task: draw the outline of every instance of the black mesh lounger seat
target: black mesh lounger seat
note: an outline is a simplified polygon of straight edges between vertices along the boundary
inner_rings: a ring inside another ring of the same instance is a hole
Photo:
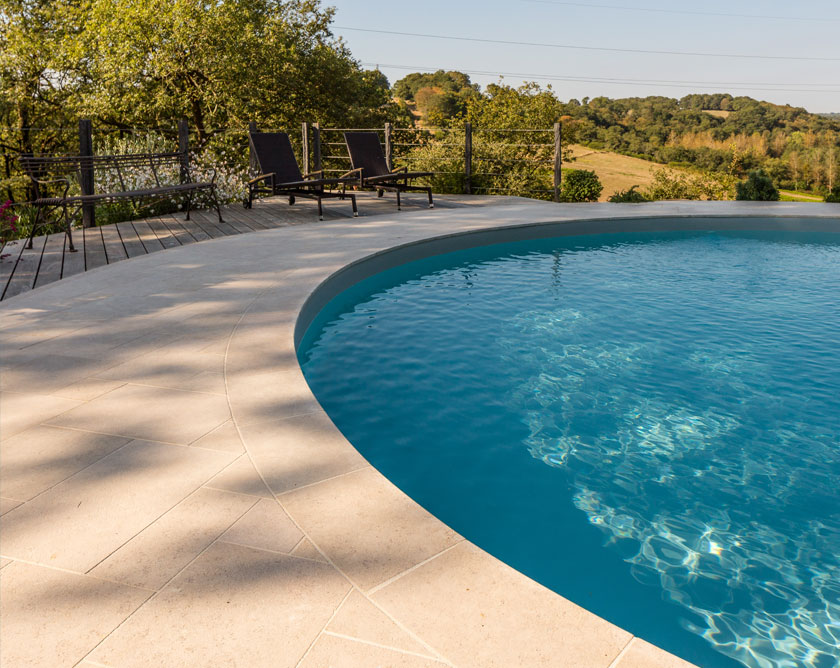
[[[385,190],[396,192],[398,210],[400,210],[400,193],[408,191],[418,191],[428,193],[429,207],[433,209],[434,205],[431,187],[409,185],[409,180],[426,176],[432,176],[433,172],[408,172],[406,168],[401,168],[393,171],[389,169],[377,132],[364,131],[344,132],[345,139],[353,170],[344,175],[358,174],[358,186],[375,188],[381,197]]]
[[[323,220],[322,198],[350,198],[354,217],[358,215],[355,195],[347,193],[343,190],[335,192],[325,191],[325,186],[337,185],[345,186],[350,183],[356,183],[354,178],[338,178],[324,179],[322,170],[306,174],[302,174],[297,163],[288,134],[284,132],[249,133],[250,145],[257,162],[260,175],[248,181],[248,197],[246,207],[251,208],[255,196],[266,195],[281,195],[288,196],[290,205],[294,204],[296,197],[303,197],[317,200],[319,220]],[[319,175],[322,178],[311,178]]]

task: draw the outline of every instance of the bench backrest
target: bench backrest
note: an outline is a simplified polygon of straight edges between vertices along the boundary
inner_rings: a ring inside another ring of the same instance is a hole
[[[60,174],[64,175],[75,174],[80,182],[82,172],[89,170],[96,172],[110,172],[115,176],[120,188],[124,191],[134,189],[132,181],[133,176],[132,172],[139,170],[145,175],[151,174],[155,184],[159,187],[165,184],[166,171],[173,172],[175,167],[180,171],[180,179],[190,181],[188,161],[185,153],[175,152],[173,153],[154,153],[86,156],[66,155],[37,155],[21,156],[19,160],[24,171],[34,180],[43,180],[52,175]],[[116,184],[109,184],[105,187],[112,191]]]

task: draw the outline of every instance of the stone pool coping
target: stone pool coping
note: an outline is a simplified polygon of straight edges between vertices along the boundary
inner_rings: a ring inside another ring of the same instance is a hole
[[[400,257],[383,251],[426,252],[417,242],[458,233],[555,223],[572,226],[607,218],[726,216],[815,217],[840,223],[840,204],[672,202],[643,205],[566,205],[510,199],[497,206],[473,209],[421,211],[276,229],[186,246],[96,269],[0,304],[3,355],[0,382],[2,452],[0,541],[3,619],[0,659],[10,665],[208,665],[238,662],[250,666],[579,666],[583,668],[670,668],[689,664],[639,639],[539,585],[471,544],[413,502],[368,464],[333,425],[310,392],[297,363],[294,344],[320,303],[359,272]]]

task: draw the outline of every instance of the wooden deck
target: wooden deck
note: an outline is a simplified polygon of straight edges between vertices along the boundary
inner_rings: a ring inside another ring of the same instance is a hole
[[[277,197],[259,201],[249,210],[239,205],[229,205],[221,208],[225,223],[219,224],[215,213],[210,210],[194,210],[188,222],[182,213],[160,216],[73,231],[76,252],[69,252],[63,232],[36,237],[32,249],[25,248],[25,239],[6,243],[0,252],[0,300],[5,300],[27,291],[94,268],[166,249],[226,236],[301,224],[319,224],[315,202],[299,199],[294,206],[289,206],[286,199]],[[360,217],[396,214],[394,198],[377,198],[374,193],[357,193]],[[457,208],[498,202],[502,198],[469,196],[435,196],[436,208]],[[324,220],[353,217],[349,202],[324,201]],[[403,197],[403,211],[426,209],[425,197]]]

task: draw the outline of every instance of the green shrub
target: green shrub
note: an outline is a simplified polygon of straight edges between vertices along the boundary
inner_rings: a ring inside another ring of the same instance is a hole
[[[840,203],[840,185],[834,187],[831,191],[825,198],[825,202],[832,203]]]
[[[649,201],[644,195],[636,190],[639,186],[635,185],[627,190],[619,191],[615,193],[608,198],[608,202],[619,203],[640,203]]]
[[[590,202],[597,201],[603,189],[603,186],[594,171],[584,170],[570,170],[563,174],[563,179],[560,191],[560,199],[564,202]]]
[[[780,197],[779,192],[773,183],[772,179],[761,170],[750,171],[746,180],[736,184],[736,200],[751,201],[778,201]]]

